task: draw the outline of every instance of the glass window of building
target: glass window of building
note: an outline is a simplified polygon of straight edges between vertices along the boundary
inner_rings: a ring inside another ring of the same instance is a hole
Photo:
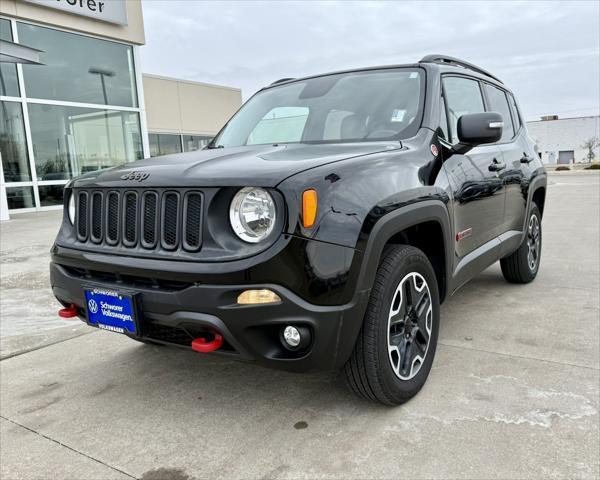
[[[181,153],[182,149],[181,136],[173,134],[162,134],[150,133],[149,136],[150,156],[153,157],[170,154]]]
[[[49,206],[62,205],[64,197],[64,184],[58,185],[41,185],[38,187],[40,199],[40,204],[42,207]]]
[[[18,22],[19,43],[42,50],[39,58],[44,64],[43,68],[33,65],[22,65],[26,92],[29,98],[34,98],[130,107],[137,107],[133,53],[132,46]]]
[[[185,152],[194,151],[202,149],[207,146],[210,141],[213,140],[211,136],[184,135],[182,135],[183,143],[183,149]]]
[[[7,63],[0,63],[0,95],[17,97],[20,96],[17,75],[17,67],[15,64]],[[0,39],[6,41],[12,42],[13,40],[10,21],[5,19],[0,19]]]
[[[8,207],[9,209],[13,209],[34,208],[35,206],[33,187],[29,186],[22,187],[7,187],[6,192]]]
[[[29,115],[36,170],[38,180],[63,180],[85,173],[137,160],[143,158],[139,114],[132,112],[39,104],[29,104]]]
[[[31,180],[31,175],[26,145],[23,114],[21,104],[16,102],[1,101],[0,106],[0,153],[2,157],[2,164],[5,182],[14,182],[27,181]]]

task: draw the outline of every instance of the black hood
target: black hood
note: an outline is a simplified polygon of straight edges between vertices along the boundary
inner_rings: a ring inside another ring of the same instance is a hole
[[[266,145],[204,150],[146,159],[97,172],[93,172],[72,180],[71,187],[88,187],[93,186],[104,187],[133,186],[165,187],[174,186],[204,186],[208,187],[231,186],[251,186],[274,187],[285,179],[302,171],[333,162],[373,153],[401,148],[400,142],[369,142],[338,144],[289,144],[276,146]]]

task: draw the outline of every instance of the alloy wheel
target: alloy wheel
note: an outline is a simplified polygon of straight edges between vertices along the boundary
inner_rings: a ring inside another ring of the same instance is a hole
[[[539,260],[540,254],[541,239],[540,234],[540,223],[537,215],[533,214],[529,221],[527,235],[527,242],[528,250],[527,257],[528,265],[531,271],[535,271]]]
[[[410,380],[417,374],[423,364],[429,347],[432,325],[432,305],[430,289],[423,276],[416,272],[411,272],[404,277],[399,284],[394,294],[388,318],[388,355],[394,373],[402,380]]]

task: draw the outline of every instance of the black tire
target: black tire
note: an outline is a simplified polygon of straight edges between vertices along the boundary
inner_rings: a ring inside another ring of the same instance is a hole
[[[524,284],[533,281],[537,275],[539,268],[541,259],[542,241],[541,215],[537,206],[534,202],[528,217],[526,228],[526,234],[524,240],[517,250],[500,261],[502,273],[507,282]],[[537,226],[537,233],[532,231],[532,223]]]
[[[407,401],[417,394],[425,383],[431,368],[436,350],[439,328],[439,293],[435,273],[426,255],[420,250],[411,246],[402,245],[387,247],[384,252],[375,279],[363,323],[350,358],[344,367],[345,378],[349,387],[359,396],[391,406],[399,405]],[[396,321],[399,317],[406,318],[410,316],[399,313],[391,317],[399,298],[400,287],[407,288],[417,287],[422,279],[426,284],[420,283],[421,289],[412,293],[400,294],[401,301],[398,307],[402,313],[411,297],[419,297],[419,306],[424,306],[422,292],[428,293],[430,305],[426,305],[426,322],[430,327],[429,339],[417,371],[413,374],[415,363],[411,362],[409,374],[405,379],[401,378],[403,357],[409,362],[413,359],[408,351],[420,352],[416,346],[423,348],[416,320]],[[400,338],[406,346],[404,353],[400,353],[401,345],[397,346],[397,355],[393,352],[395,339],[407,336],[407,328],[413,331],[416,326],[417,332],[414,345],[406,338]],[[407,286],[405,282],[414,282]]]

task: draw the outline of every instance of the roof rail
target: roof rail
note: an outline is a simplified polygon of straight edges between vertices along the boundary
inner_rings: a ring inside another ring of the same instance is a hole
[[[288,81],[293,80],[295,79],[293,78],[281,78],[283,79],[279,79],[271,83],[269,86],[271,86]]]
[[[434,54],[430,55],[427,55],[421,59],[419,63],[436,63],[445,65],[458,66],[469,69],[489,77],[503,84],[501,80],[487,71],[475,65],[457,58],[449,56],[443,55]]]

